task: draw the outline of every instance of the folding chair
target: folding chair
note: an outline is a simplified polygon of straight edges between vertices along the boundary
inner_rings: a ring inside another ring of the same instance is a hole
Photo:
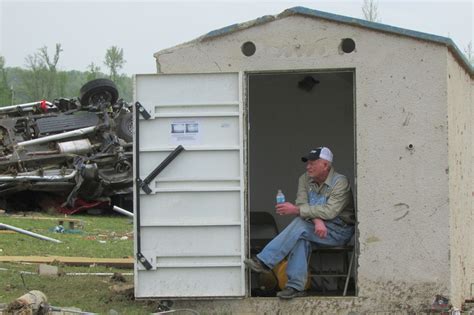
[[[270,213],[261,211],[250,211],[250,241],[251,253],[255,254],[261,251],[265,246],[268,243],[279,233],[274,217]]]
[[[312,253],[309,258],[310,274],[309,276],[312,278],[322,277],[335,278],[345,278],[345,282],[342,296],[346,296],[349,282],[352,272],[355,255],[354,247],[353,245],[349,245],[333,247],[317,247],[313,245]],[[311,263],[315,257],[319,257],[323,260],[324,255],[341,255],[342,261],[342,270],[338,271],[338,270],[335,271],[326,269],[316,270],[312,269]],[[352,240],[348,244],[353,244]]]

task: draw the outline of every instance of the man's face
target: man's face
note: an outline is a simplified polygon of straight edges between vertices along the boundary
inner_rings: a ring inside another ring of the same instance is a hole
[[[314,179],[319,182],[320,182],[324,181],[327,177],[329,173],[330,168],[330,164],[328,161],[321,159],[317,159],[319,160],[308,160],[306,165],[306,169],[309,177],[313,178]]]

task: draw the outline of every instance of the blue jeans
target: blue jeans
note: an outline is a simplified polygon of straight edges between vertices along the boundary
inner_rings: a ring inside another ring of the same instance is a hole
[[[349,242],[354,232],[354,226],[345,224],[340,218],[324,221],[326,225],[328,232],[327,236],[323,239],[318,236],[314,233],[314,224],[305,220],[300,217],[296,217],[288,226],[269,243],[265,247],[256,257],[271,269],[287,256],[288,256],[287,274],[288,278],[287,286],[291,287],[299,291],[303,291],[307,280],[308,266],[308,258],[312,249],[312,243],[322,247],[341,246]]]

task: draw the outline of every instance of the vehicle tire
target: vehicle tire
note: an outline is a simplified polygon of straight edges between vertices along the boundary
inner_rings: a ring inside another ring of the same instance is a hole
[[[86,84],[81,87],[79,99],[82,106],[97,104],[96,103],[100,102],[108,102],[113,105],[117,100],[119,95],[118,90],[114,82],[108,79],[96,79],[86,83]]]
[[[116,123],[116,133],[118,137],[124,140],[128,143],[133,141],[133,114],[131,113],[126,113],[120,117]]]

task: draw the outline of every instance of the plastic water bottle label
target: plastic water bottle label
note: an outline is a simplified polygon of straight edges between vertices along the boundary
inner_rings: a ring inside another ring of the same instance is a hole
[[[286,202],[285,201],[285,196],[283,194],[279,195],[281,194],[277,195],[276,200],[277,204],[282,203]]]
[[[281,190],[282,189],[278,189],[276,197],[276,200],[277,204],[284,203],[285,201],[285,197]]]

